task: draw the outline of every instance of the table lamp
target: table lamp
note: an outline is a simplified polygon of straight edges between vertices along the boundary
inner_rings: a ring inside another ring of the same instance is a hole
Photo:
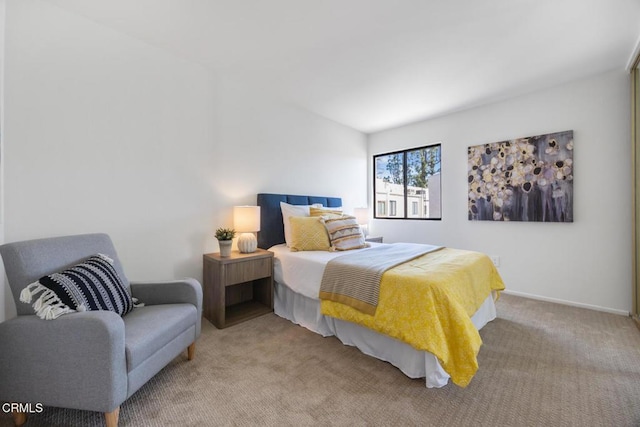
[[[234,224],[234,228],[237,232],[241,233],[237,242],[238,250],[242,253],[251,253],[256,251],[257,247],[257,240],[254,233],[260,231],[260,206],[235,206],[233,212]]]
[[[366,207],[354,208],[354,215],[358,224],[362,226],[364,236],[367,237],[368,231],[369,209]]]

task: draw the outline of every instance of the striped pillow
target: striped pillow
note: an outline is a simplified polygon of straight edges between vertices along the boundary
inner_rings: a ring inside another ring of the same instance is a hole
[[[32,305],[37,315],[43,320],[52,320],[64,314],[83,311],[109,310],[122,316],[134,309],[134,301],[113,266],[113,260],[104,254],[97,254],[78,264],[63,271],[44,276],[21,291],[20,300],[25,303],[30,303],[37,293],[41,293]]]
[[[344,216],[333,218],[323,218],[323,221],[330,238],[332,249],[341,251],[362,248],[370,246],[366,242],[364,236],[360,227],[353,216],[344,215]]]

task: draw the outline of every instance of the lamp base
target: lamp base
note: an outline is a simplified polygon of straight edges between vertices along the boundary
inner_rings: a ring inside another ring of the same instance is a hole
[[[253,233],[242,233],[239,237],[237,242],[238,250],[242,253],[251,253],[257,251],[257,239]]]

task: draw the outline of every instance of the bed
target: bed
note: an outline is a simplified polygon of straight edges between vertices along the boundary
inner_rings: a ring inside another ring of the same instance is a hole
[[[453,378],[443,367],[450,361],[441,362],[433,353],[409,344],[399,337],[378,331],[375,327],[364,322],[365,326],[355,323],[360,317],[371,318],[341,304],[319,300],[318,294],[324,270],[329,262],[348,253],[371,251],[385,244],[369,243],[367,248],[344,251],[293,251],[285,245],[283,218],[280,203],[300,206],[321,205],[327,208],[341,208],[342,202],[341,198],[262,193],[257,197],[261,212],[261,230],[258,234],[258,247],[274,252],[274,279],[275,285],[274,310],[277,315],[323,336],[336,336],[343,344],[354,346],[367,355],[389,362],[410,378],[425,378],[426,388],[437,388],[445,386],[450,380],[463,387],[467,385],[475,372],[467,379],[460,380],[455,371]],[[489,259],[490,269],[498,278],[498,283],[486,297],[482,296],[477,309],[464,320],[469,323],[470,334],[476,334],[479,341],[478,331],[496,317],[495,300],[499,291],[505,287]],[[478,345],[468,365],[477,368],[476,358]],[[444,343],[450,347],[454,346],[456,337],[452,337],[453,343]],[[446,255],[443,250],[438,252],[441,257]],[[486,255],[472,253],[487,259]],[[451,323],[461,321],[454,318]],[[435,256],[427,253],[424,257]],[[331,316],[322,314],[330,312]]]

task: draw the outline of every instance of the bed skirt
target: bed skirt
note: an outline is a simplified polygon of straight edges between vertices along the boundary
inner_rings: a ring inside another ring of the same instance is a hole
[[[407,376],[411,378],[425,378],[427,388],[439,388],[445,386],[448,382],[450,377],[443,369],[435,356],[431,353],[417,350],[405,343],[356,324],[325,316],[320,313],[320,301],[306,297],[293,291],[285,285],[275,282],[274,307],[275,314],[323,336],[335,336],[344,344],[356,347],[365,354],[390,363],[399,369]],[[497,316],[493,297],[490,295],[471,319],[478,331]]]

